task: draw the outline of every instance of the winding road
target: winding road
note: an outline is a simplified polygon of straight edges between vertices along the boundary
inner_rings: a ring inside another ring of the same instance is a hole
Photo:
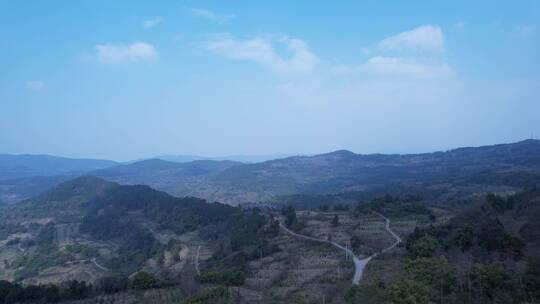
[[[101,265],[97,262],[96,258],[92,258],[90,261],[97,267],[103,271],[107,271],[110,270],[105,267]]]
[[[195,260],[194,262],[196,271],[198,275],[200,275],[199,262],[199,258],[201,246],[198,246],[197,249]]]
[[[323,243],[327,243],[332,245],[346,252],[346,254],[352,256],[355,267],[355,272],[352,283],[354,285],[358,285],[362,277],[365,268],[368,262],[379,254],[386,252],[390,250],[396,246],[402,241],[400,237],[390,228],[391,221],[380,213],[374,211],[373,213],[381,217],[386,221],[385,228],[393,237],[395,241],[392,245],[384,249],[380,252],[372,255],[366,258],[360,259],[356,256],[352,250],[337,243],[332,241],[314,238],[312,237],[296,233],[292,231],[285,226],[280,222],[280,227],[285,231],[293,236],[307,240]]]
[[[22,247],[22,244],[20,240],[18,243],[18,250],[23,254],[27,253],[26,252],[26,249]]]

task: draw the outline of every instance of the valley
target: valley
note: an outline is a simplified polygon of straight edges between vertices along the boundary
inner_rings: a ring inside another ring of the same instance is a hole
[[[34,303],[33,297],[64,303],[352,303],[494,303],[499,298],[511,303],[538,298],[539,267],[536,258],[540,252],[537,218],[540,207],[535,175],[540,166],[537,155],[538,141],[478,148],[420,156],[361,156],[342,151],[313,157],[297,157],[254,164],[207,160],[181,163],[153,160],[90,171],[90,175],[74,177],[47,188],[44,192],[21,201],[4,204],[0,209],[0,302]],[[226,174],[235,190],[260,198],[271,192],[267,200],[230,202],[234,195],[222,202],[214,202],[188,195],[209,191],[219,196],[214,184]],[[188,196],[171,196],[180,183]],[[256,180],[257,188],[243,188]],[[258,168],[244,176],[247,168]]]
[[[540,0],[494,1],[207,1],[130,1],[124,0],[42,1],[0,0],[0,167],[0,304],[540,304]]]

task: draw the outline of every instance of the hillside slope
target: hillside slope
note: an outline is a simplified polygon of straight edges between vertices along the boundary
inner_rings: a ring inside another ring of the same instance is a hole
[[[461,200],[464,195],[473,196],[489,192],[512,192],[522,187],[537,184],[540,179],[540,140],[527,140],[521,142],[488,146],[463,148],[442,152],[401,155],[388,155],[380,154],[362,155],[343,150],[312,156],[298,156],[251,164],[228,161],[204,160],[182,163],[153,159],[96,170],[88,174],[123,184],[143,184],[179,197],[190,196],[231,204],[289,201],[299,199],[304,202],[316,196],[337,194],[341,202],[353,202],[362,199],[369,199],[388,192],[398,195],[420,193],[424,197],[434,200],[443,201]],[[0,181],[0,199],[10,202],[26,198],[71,177],[65,174],[60,176],[25,178]]]
[[[472,193],[496,190],[517,188],[533,184],[540,180],[540,140],[527,140],[518,143],[469,148],[462,148],[443,152],[403,155],[362,155],[343,150],[309,157],[301,156],[275,160],[254,164],[244,164],[231,166],[199,180],[185,188],[182,180],[169,180],[166,187],[149,179],[144,178],[138,181],[177,195],[190,195],[233,204],[251,202],[270,201],[280,196],[299,194],[321,194],[351,192],[364,192],[379,188],[385,191],[394,187],[427,189],[439,195],[448,195],[457,191],[464,191]]]
[[[234,166],[241,165],[241,163],[229,161],[222,161],[202,160],[183,163],[170,162],[158,159],[151,159],[130,164],[117,166],[91,172],[90,174],[109,180],[123,184],[144,184],[177,196],[195,196],[194,189],[201,189],[207,181],[220,172]],[[201,198],[209,197],[202,195]]]
[[[224,250],[220,257],[224,258],[250,247],[263,246],[267,236],[266,227],[270,223],[264,216],[223,204],[211,203],[195,198],[177,198],[143,185],[129,186],[108,182],[96,177],[84,176],[61,184],[37,197],[0,210],[0,254],[6,261],[0,268],[0,279],[20,281],[27,283],[61,282],[70,279],[93,281],[113,273],[129,276],[142,269],[170,281],[182,271],[194,275],[194,265],[187,267],[188,258],[193,261],[195,253],[203,249],[200,268],[203,269],[203,260],[209,259],[215,250]],[[220,259],[216,259],[213,265],[221,265]]]

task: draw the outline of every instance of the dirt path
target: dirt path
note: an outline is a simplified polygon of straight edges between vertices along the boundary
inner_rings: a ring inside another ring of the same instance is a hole
[[[103,271],[107,271],[109,270],[105,267],[99,264],[96,260],[96,258],[92,258],[91,261],[94,265]]]
[[[199,258],[201,246],[199,245],[197,249],[196,255],[195,258],[195,268],[198,275],[200,275],[199,264]]]
[[[27,253],[26,252],[26,249],[22,247],[21,241],[19,241],[18,246],[18,250],[23,254]]]
[[[402,242],[402,240],[390,227],[390,225],[391,221],[383,215],[377,212],[373,211],[374,214],[376,214],[381,217],[386,221],[385,229],[392,235],[395,240],[395,242],[390,246],[382,250],[381,253],[383,253],[390,250]]]
[[[312,241],[330,244],[337,248],[346,252],[346,254],[352,256],[353,261],[355,266],[355,272],[352,283],[354,285],[358,285],[362,277],[365,268],[370,260],[378,255],[378,254],[386,252],[390,250],[399,244],[402,240],[396,233],[391,230],[390,225],[391,221],[387,218],[378,212],[373,213],[383,218],[386,222],[385,229],[393,236],[396,241],[390,246],[384,249],[380,253],[376,253],[366,258],[360,259],[356,256],[352,250],[339,244],[335,242],[316,238],[296,233],[292,231],[286,227],[280,222],[280,227],[288,233],[296,237]]]

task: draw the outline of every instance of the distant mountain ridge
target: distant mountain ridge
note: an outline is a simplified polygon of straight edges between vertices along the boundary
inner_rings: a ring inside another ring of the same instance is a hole
[[[89,159],[79,159],[53,156],[49,155],[32,155],[26,154],[20,155],[4,154],[0,154],[0,180],[40,176],[51,176],[75,172],[80,173],[117,165],[118,163],[109,160]]]
[[[159,159],[151,159],[129,164],[115,166],[90,172],[89,174],[113,181],[126,184],[148,184],[149,179],[154,184],[163,186],[172,183],[180,183],[190,184],[200,179],[224,170],[232,166],[241,165],[242,163],[230,161],[219,161],[201,160],[184,163],[179,163],[166,161]]]
[[[196,196],[212,201],[218,201],[233,204],[268,201],[280,196],[299,194],[322,194],[355,191],[364,191],[378,187],[387,187],[391,185],[405,186],[431,184],[459,186],[464,184],[481,185],[480,188],[494,185],[499,186],[519,187],[540,177],[540,140],[527,140],[516,143],[477,147],[460,148],[443,152],[398,155],[375,154],[363,155],[343,150],[312,156],[297,156],[251,164],[231,163],[221,166],[215,166],[201,174],[196,174],[173,163],[159,162],[163,168],[156,170],[138,170],[133,168],[144,166],[140,163],[127,165],[124,170],[134,169],[135,175],[125,174],[120,176],[113,172],[115,168],[104,169],[92,173],[103,178],[122,183],[132,184],[137,183],[146,184],[177,196]],[[184,164],[188,167],[199,167],[205,163],[193,162]],[[216,164],[208,160],[206,164]]]
[[[49,155],[30,155],[26,154],[22,155],[0,154],[0,199],[7,203],[14,203],[36,195],[60,183],[91,171],[117,165],[118,163],[110,160],[90,159],[79,159],[53,156]]]
[[[155,158],[167,161],[174,162],[178,162],[182,163],[187,162],[203,160],[224,161],[226,160],[247,163],[255,163],[278,159],[292,156],[289,154],[277,154],[275,155],[233,155],[217,157],[208,157],[193,155],[164,155],[156,156]]]
[[[179,196],[190,196],[192,189],[196,188],[202,185],[216,174],[233,166],[242,165],[242,163],[229,161],[220,161],[202,160],[183,163],[170,162],[158,159],[151,159],[125,165],[120,165],[89,172],[89,174],[111,181],[123,184],[133,185],[138,184],[148,185],[159,190],[165,191],[171,194]]]
[[[144,184],[180,197],[191,196],[235,205],[247,203],[270,202],[282,197],[301,194],[318,195],[345,193],[369,193],[376,189],[387,191],[391,188],[409,191],[420,188],[435,193],[434,197],[448,196],[463,190],[471,194],[499,189],[508,190],[540,182],[540,140],[527,140],[515,143],[453,149],[448,151],[416,154],[358,154],[345,150],[310,156],[295,156],[249,164],[233,161],[199,160],[188,162],[173,162],[160,159],[150,159],[127,164],[121,164],[104,161],[91,164],[102,166],[113,164],[96,170],[82,172],[123,184]],[[41,192],[46,188],[68,179],[68,174],[39,178],[22,178],[18,180],[0,181],[0,199],[10,202],[26,198]],[[71,169],[75,166],[64,166]]]

